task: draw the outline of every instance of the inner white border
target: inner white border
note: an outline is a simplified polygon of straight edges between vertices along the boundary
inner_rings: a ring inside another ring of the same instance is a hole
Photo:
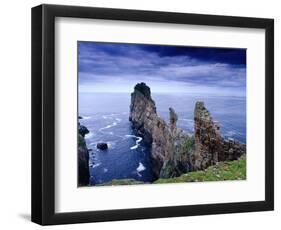
[[[56,110],[55,119],[56,124],[55,157],[55,212],[91,211],[99,210],[186,205],[265,200],[265,195],[265,84],[265,31],[261,29],[250,29],[204,26],[181,25],[103,20],[56,18],[55,27],[55,61],[55,89],[56,101],[55,106]],[[77,60],[77,40],[135,43],[180,45],[247,48],[247,181],[193,183],[150,185],[121,186],[77,188]]]

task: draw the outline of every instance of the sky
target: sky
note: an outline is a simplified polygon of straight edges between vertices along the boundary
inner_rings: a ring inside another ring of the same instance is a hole
[[[128,93],[132,92],[135,84],[141,82],[145,82],[151,89],[152,93],[182,93],[204,95],[246,97],[246,49],[218,48],[197,47],[179,46],[153,45],[115,43],[91,42],[78,41],[78,66],[79,92],[98,92]]]

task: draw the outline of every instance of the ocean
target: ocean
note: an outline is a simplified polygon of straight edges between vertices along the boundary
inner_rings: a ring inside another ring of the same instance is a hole
[[[81,124],[86,126],[91,132],[85,136],[88,149],[90,149],[90,158],[89,162],[90,168],[90,184],[97,184],[109,182],[115,179],[134,179],[146,182],[151,182],[153,178],[150,165],[150,148],[143,143],[142,138],[134,135],[129,119],[130,94],[122,93],[79,93],[79,115],[83,117],[80,121]],[[221,133],[224,138],[232,138],[246,144],[246,98],[242,97],[202,96],[183,94],[151,94],[156,106],[158,115],[168,122],[169,112],[169,107],[173,107],[178,115],[178,119],[177,126],[189,133],[193,133],[193,117],[195,101],[204,101],[206,107],[212,115],[213,119],[219,123],[221,128]],[[97,149],[96,146],[98,142],[106,142],[109,148],[105,151]]]

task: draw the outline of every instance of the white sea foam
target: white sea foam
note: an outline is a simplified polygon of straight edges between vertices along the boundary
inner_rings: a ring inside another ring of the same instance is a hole
[[[114,113],[113,113],[108,116],[116,116],[120,114]]]
[[[82,116],[84,120],[86,120],[91,119],[91,116]]]
[[[113,122],[113,123],[104,127],[99,129],[99,131],[101,131],[107,129],[108,129],[117,125],[117,122]]]
[[[97,164],[93,164],[92,167],[93,168],[95,168],[101,165],[101,163],[95,163]]]
[[[110,141],[108,143],[107,141],[108,148],[113,149],[115,147],[116,143],[117,142]]]
[[[103,168],[103,172],[105,173],[109,171],[108,170],[107,168]]]
[[[237,134],[236,133],[235,131],[228,131],[227,133],[226,131],[226,136],[230,136],[231,137]]]
[[[145,170],[146,169],[142,163],[140,162],[139,161],[139,165],[136,170],[138,171],[136,172],[140,172]]]
[[[85,135],[85,139],[91,139],[89,138],[93,137],[94,134],[91,132]]]
[[[138,171],[137,174],[139,177],[143,177],[142,176]]]
[[[138,148],[138,145],[135,145],[129,148],[132,150],[133,150]]]
[[[141,141],[142,141],[142,137],[140,137],[133,135],[124,135],[127,137],[136,138],[136,144],[129,149],[133,150],[138,148]]]
[[[113,114],[107,114],[102,116],[104,120],[105,119],[109,119],[107,118],[112,119],[113,119],[113,117],[118,115],[120,114],[115,113],[111,113]]]

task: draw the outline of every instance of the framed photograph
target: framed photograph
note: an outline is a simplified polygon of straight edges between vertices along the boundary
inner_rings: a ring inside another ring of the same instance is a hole
[[[274,205],[274,20],[269,19],[161,12],[85,7],[49,5],[40,5],[32,9],[32,221],[42,225],[169,217],[273,210]]]

